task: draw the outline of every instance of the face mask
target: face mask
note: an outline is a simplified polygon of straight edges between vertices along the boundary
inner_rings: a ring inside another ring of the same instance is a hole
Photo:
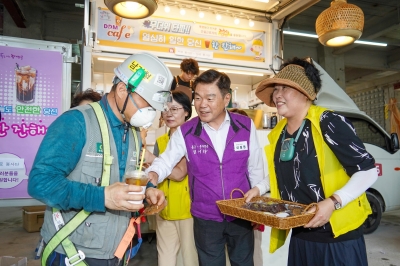
[[[138,127],[142,127],[146,129],[151,126],[154,119],[156,115],[156,111],[155,109],[151,107],[147,107],[139,109],[133,98],[131,94],[129,94],[129,98],[136,107],[139,110],[131,117],[130,122],[131,126]]]
[[[140,127],[147,128],[151,126],[154,119],[155,119],[156,115],[156,111],[154,108],[150,107],[147,107],[139,109],[130,119],[130,124],[135,127]]]

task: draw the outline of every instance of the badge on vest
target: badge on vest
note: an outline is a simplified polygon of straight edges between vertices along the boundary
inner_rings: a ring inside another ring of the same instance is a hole
[[[96,143],[96,149],[97,153],[103,153],[103,144],[101,143]]]
[[[242,141],[240,142],[234,142],[234,151],[243,151],[248,150],[248,148],[247,141]]]

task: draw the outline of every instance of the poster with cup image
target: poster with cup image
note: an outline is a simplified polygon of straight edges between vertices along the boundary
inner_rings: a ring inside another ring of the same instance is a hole
[[[36,153],[48,127],[62,112],[62,101],[63,55],[58,51],[41,50],[18,47],[0,46],[0,88],[1,92],[0,103],[1,118],[0,123],[0,199],[21,198],[29,198],[27,191],[28,178]]]

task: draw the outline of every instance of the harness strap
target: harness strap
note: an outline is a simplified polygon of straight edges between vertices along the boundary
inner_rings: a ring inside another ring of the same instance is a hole
[[[71,264],[69,265],[83,266],[87,265],[84,260],[84,255],[81,251],[77,251],[75,247],[72,242],[67,237],[82,223],[83,223],[90,214],[91,213],[86,211],[82,210],[74,216],[69,222],[60,228],[54,236],[50,239],[49,243],[47,243],[45,248],[43,252],[42,261],[41,259],[42,266],[45,266],[50,255],[56,248],[61,242],[62,244],[67,256],[66,260]],[[53,207],[53,214],[59,210]],[[68,258],[72,258],[69,261]]]
[[[132,217],[129,222],[129,225],[124,235],[115,252],[114,255],[121,260],[125,254],[125,250],[126,251],[134,236],[136,231],[135,228],[135,224],[139,225],[137,226],[139,227],[140,226],[141,218],[140,216],[136,218]]]
[[[108,129],[108,125],[106,121],[105,115],[99,103],[95,102],[94,103],[90,103],[91,107],[94,109],[99,125],[101,133],[102,138],[103,150],[103,168],[101,180],[101,186],[108,186],[110,181],[111,169],[111,165],[113,160],[113,156],[111,156],[111,150],[110,139]]]

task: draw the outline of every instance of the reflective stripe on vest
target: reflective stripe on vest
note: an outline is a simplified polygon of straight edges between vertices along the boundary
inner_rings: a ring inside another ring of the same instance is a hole
[[[87,264],[84,260],[84,255],[82,251],[78,251],[68,237],[74,230],[88,218],[91,212],[82,210],[74,216],[68,223],[62,226],[46,245],[43,254],[41,262],[43,266],[45,266],[50,255],[56,248],[61,243],[67,256],[66,261],[66,265],[87,266]],[[111,165],[114,157],[111,155],[110,138],[105,115],[99,103],[95,102],[90,104],[96,115],[99,125],[102,137],[103,151],[103,165],[101,181],[101,186],[108,186],[110,181],[111,170]],[[134,136],[136,147],[139,147],[137,132],[132,127],[132,132]],[[62,214],[59,210],[53,207],[53,215]]]

